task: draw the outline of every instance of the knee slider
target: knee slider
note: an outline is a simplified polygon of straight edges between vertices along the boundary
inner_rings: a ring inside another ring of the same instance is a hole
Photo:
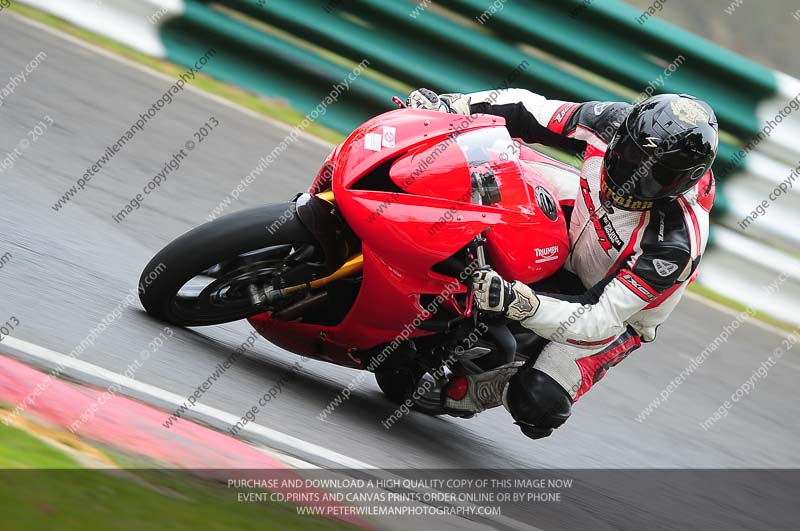
[[[526,426],[538,428],[534,432],[541,433],[540,437],[549,435],[556,428],[562,425],[569,417],[571,413],[572,400],[567,392],[552,378],[538,369],[525,369],[520,371],[511,378],[507,389],[506,402],[508,409],[515,421],[526,431]]]

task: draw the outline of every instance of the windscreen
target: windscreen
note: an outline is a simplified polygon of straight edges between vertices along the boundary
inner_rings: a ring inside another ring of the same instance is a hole
[[[505,127],[480,128],[457,135],[456,142],[464,154],[469,166],[472,195],[471,200],[473,204],[489,205],[501,202],[500,188],[503,180],[508,178],[519,179],[520,175],[518,164],[519,149]]]

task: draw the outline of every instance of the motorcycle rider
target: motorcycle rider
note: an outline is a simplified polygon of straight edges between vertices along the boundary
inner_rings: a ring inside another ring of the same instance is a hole
[[[571,252],[563,268],[578,277],[584,293],[576,296],[537,293],[521,281],[508,281],[492,270],[476,272],[473,283],[475,304],[481,310],[500,313],[549,341],[532,364],[526,363],[520,370],[499,369],[489,374],[461,377],[462,392],[466,381],[466,393],[447,393],[445,405],[451,412],[473,413],[503,404],[528,438],[547,437],[570,417],[572,405],[611,369],[645,342],[655,341],[658,326],[669,317],[696,271],[708,239],[709,215],[714,199],[714,180],[710,169],[718,148],[718,124],[710,105],[689,95],[661,94],[635,104],[593,101],[578,103],[550,100],[523,89],[494,90],[469,94],[441,94],[420,88],[409,95],[407,106],[468,115],[479,113],[502,116],[512,137],[585,153],[579,179],[567,173],[553,185],[560,190],[572,188],[575,200],[569,227]]]

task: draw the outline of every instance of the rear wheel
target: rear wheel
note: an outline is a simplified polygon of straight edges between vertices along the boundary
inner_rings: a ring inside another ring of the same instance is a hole
[[[253,208],[228,215],[193,229],[166,246],[146,266],[140,278],[140,299],[147,312],[158,318],[180,326],[198,326],[218,324],[242,319],[269,310],[260,295],[272,288],[279,277],[295,274],[298,284],[311,279],[300,277],[314,273],[320,254],[313,237],[296,216],[294,203]]]

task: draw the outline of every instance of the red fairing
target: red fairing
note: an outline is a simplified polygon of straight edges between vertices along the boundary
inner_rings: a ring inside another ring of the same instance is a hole
[[[389,111],[366,122],[352,133],[340,147],[334,178],[337,182],[333,191],[338,187],[348,189],[368,171],[387,160],[399,157],[411,149],[436,145],[454,133],[461,133],[483,127],[496,126],[504,126],[505,120],[499,117],[486,115],[465,116],[448,114],[434,111],[411,109]]]
[[[502,118],[487,115],[463,116],[420,110],[401,109],[383,114],[363,124],[330,154],[311,189],[311,193],[321,193],[332,169],[332,186],[338,210],[363,245],[363,280],[355,301],[344,319],[334,326],[272,320],[268,312],[249,320],[267,339],[286,349],[337,364],[361,368],[356,352],[426,334],[418,325],[436,310],[455,316],[470,312],[452,296],[467,292],[460,280],[431,271],[432,266],[453,256],[483,232],[487,239],[487,260],[503,277],[530,283],[548,277],[561,267],[569,253],[569,240],[564,217],[549,185],[530,165],[520,161],[520,147],[510,139]],[[473,191],[472,173],[491,173],[499,191],[500,200],[486,206]],[[523,147],[523,156],[527,161],[539,155]],[[422,306],[422,302],[438,299],[437,306]]]
[[[471,200],[470,168],[465,164],[464,154],[456,141],[457,136],[450,136],[435,144],[425,144],[409,151],[396,160],[391,166],[390,175],[392,182],[410,194],[446,199],[468,204]]]

